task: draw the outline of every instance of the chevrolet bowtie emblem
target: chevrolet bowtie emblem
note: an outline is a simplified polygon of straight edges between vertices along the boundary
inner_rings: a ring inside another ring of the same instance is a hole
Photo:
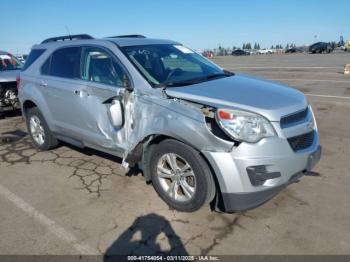
[[[315,122],[311,121],[307,123],[306,128],[309,130],[313,130],[314,128],[314,123]]]

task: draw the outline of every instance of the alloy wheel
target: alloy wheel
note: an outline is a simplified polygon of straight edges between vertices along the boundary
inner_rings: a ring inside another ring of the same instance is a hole
[[[191,200],[196,192],[196,178],[194,173],[191,167],[185,159],[176,154],[172,153],[167,153],[162,156],[159,160],[157,166],[157,176],[160,184],[162,188],[167,195],[174,200],[182,202]]]

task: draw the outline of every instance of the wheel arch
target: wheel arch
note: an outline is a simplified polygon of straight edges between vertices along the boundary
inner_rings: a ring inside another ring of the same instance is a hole
[[[24,117],[27,117],[28,110],[35,107],[38,107],[36,103],[29,99],[28,99],[24,101],[22,107],[22,109]]]
[[[146,154],[150,151],[151,146],[158,144],[166,140],[174,140],[179,142],[185,144],[193,149],[198,152],[201,157],[206,163],[210,170],[214,183],[215,188],[214,189],[214,195],[213,199],[210,204],[211,208],[217,210],[223,210],[222,206],[223,206],[221,191],[220,184],[214,169],[211,164],[209,160],[202,152],[190,144],[185,142],[180,139],[171,136],[160,134],[155,134],[147,137],[142,143],[143,151],[142,149],[141,166],[146,183],[150,183],[151,181],[150,162],[146,160],[150,156]]]
[[[27,116],[28,110],[35,107],[40,111],[50,129],[51,130],[55,130],[53,129],[52,120],[52,116],[48,106],[47,105],[41,94],[38,94],[41,96],[36,97],[31,95],[26,97],[26,99],[21,102],[21,107],[23,115],[23,116],[26,120]]]

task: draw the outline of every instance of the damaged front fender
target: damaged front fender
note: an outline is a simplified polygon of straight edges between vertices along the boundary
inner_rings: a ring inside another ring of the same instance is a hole
[[[160,93],[156,94],[135,94],[133,104],[134,104],[132,112],[126,109],[126,118],[133,119],[133,124],[128,135],[129,149],[126,153],[125,157],[137,147],[141,143],[150,139],[147,138],[161,135],[179,140],[191,146],[201,152],[205,151],[222,152],[230,152],[235,142],[222,139],[212,133],[208,127],[203,113],[200,109],[185,101],[177,99],[171,99],[163,94]]]

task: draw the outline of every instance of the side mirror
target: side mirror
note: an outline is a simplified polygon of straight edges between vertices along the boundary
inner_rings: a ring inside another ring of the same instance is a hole
[[[130,84],[130,82],[128,77],[125,73],[123,76],[123,87],[127,90],[131,92],[132,90],[133,92],[133,88]]]
[[[120,101],[115,99],[116,100],[113,100],[109,108],[109,115],[111,122],[114,127],[119,128],[123,125],[123,113],[122,106]]]

